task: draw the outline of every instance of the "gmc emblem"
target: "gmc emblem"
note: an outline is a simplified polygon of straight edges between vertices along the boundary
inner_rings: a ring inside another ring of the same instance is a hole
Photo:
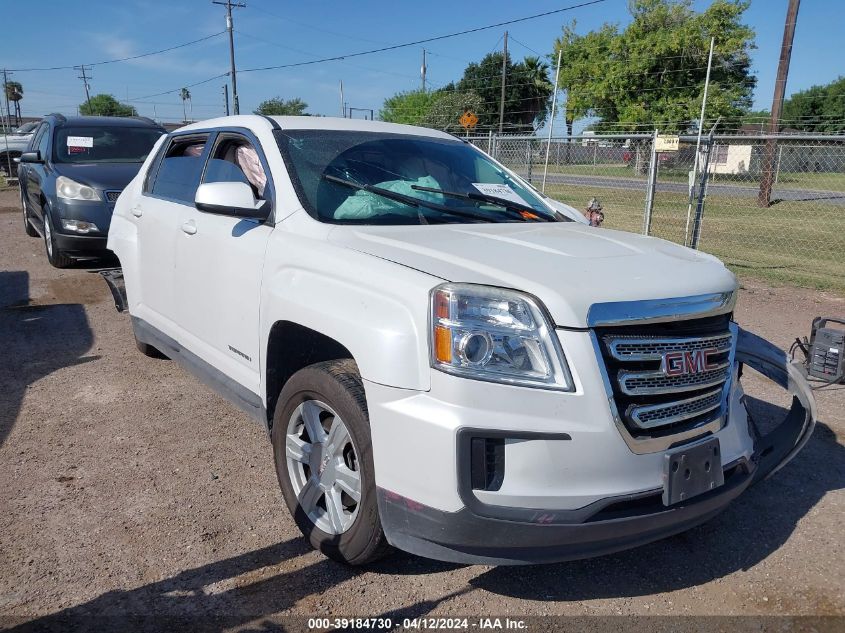
[[[665,375],[669,376],[692,375],[716,369],[718,365],[710,359],[721,352],[714,348],[708,348],[699,350],[670,352],[663,355],[661,368]]]

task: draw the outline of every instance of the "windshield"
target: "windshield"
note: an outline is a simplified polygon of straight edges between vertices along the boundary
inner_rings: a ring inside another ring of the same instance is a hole
[[[55,161],[61,163],[139,163],[144,161],[156,142],[163,132],[155,128],[134,126],[95,127],[63,127],[56,130],[53,154]]]
[[[547,207],[534,192],[509,175],[474,147],[459,140],[359,131],[309,130],[276,131],[276,137],[301,202],[310,215],[323,222],[339,224],[408,224],[492,222],[556,221],[564,219]]]

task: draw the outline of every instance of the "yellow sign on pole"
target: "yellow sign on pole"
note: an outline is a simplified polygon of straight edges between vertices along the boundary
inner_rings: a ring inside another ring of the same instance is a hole
[[[465,111],[459,120],[460,124],[466,129],[474,128],[477,124],[479,119],[474,113],[470,111]]]
[[[660,152],[670,152],[679,150],[679,136],[675,135],[669,136],[663,136],[657,135],[655,145],[655,151]]]

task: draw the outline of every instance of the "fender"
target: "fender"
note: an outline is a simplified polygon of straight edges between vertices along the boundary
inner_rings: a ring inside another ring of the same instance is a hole
[[[426,391],[430,389],[430,374],[427,330],[429,289],[441,282],[439,278],[365,254],[332,244],[324,239],[311,239],[277,226],[269,241],[263,276],[260,316],[262,375],[267,365],[267,341],[274,322],[288,321],[305,326],[335,340],[351,352],[364,380],[394,387]]]

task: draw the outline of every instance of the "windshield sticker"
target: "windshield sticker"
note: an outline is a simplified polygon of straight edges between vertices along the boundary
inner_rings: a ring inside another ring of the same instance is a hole
[[[507,184],[479,183],[472,183],[475,188],[483,194],[500,198],[513,202],[529,206],[531,206]]]
[[[67,136],[67,146],[72,147],[93,148],[93,137],[77,136]]]
[[[88,151],[88,149],[84,147],[70,146],[68,148],[68,154],[77,154],[84,153]]]

